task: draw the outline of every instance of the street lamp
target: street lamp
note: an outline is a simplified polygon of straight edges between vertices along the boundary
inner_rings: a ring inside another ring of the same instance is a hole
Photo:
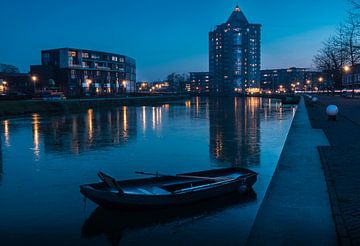
[[[38,79],[35,75],[31,77],[31,78],[33,82],[34,89],[34,93],[35,93],[36,87],[36,83]]]
[[[351,66],[345,65],[343,68],[346,73],[350,72],[351,68],[349,67]]]
[[[354,98],[355,92],[355,72],[352,72],[352,95]],[[346,64],[343,68],[345,73],[350,73],[351,71],[351,67],[347,65]]]
[[[127,86],[126,80],[123,80],[122,82],[123,88],[123,92],[126,93],[126,84]]]
[[[4,81],[2,82],[3,86],[3,90],[4,94],[6,94],[7,88],[7,81]]]
[[[318,86],[320,90],[320,84],[324,82],[324,78],[323,77],[319,77],[318,79],[319,83],[319,86]]]

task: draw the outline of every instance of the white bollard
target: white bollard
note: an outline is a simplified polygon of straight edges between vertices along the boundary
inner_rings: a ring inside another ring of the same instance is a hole
[[[313,103],[317,103],[318,102],[318,98],[317,97],[313,97],[312,100]]]
[[[329,105],[326,110],[326,112],[328,116],[328,120],[331,121],[336,121],[338,113],[339,113],[339,110],[337,106],[335,105]]]

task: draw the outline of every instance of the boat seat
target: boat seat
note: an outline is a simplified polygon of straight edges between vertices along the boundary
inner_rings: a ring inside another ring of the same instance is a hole
[[[124,193],[128,194],[137,195],[167,195],[171,194],[170,192],[163,189],[159,187],[146,187],[140,188],[134,187],[132,188],[123,188],[124,192]]]
[[[244,176],[240,173],[233,173],[231,174],[222,176],[220,176],[224,178],[235,179],[239,178],[240,176]]]

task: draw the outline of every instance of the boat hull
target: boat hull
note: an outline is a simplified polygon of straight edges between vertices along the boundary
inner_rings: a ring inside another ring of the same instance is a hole
[[[86,197],[103,207],[117,208],[122,207],[126,208],[147,207],[165,207],[189,204],[204,200],[213,198],[235,192],[243,191],[251,188],[257,179],[257,174],[247,169],[241,169],[242,172],[248,174],[241,178],[241,177],[216,184],[204,189],[194,190],[190,190],[185,192],[156,195],[128,194],[105,190],[97,187],[103,187],[101,183],[89,185],[82,185],[80,188],[81,193]],[[216,174],[216,170],[206,172],[188,173],[183,175],[212,175]],[[167,182],[158,178],[153,178],[149,179],[143,179],[144,182],[163,182]],[[128,184],[130,182],[136,182],[136,180],[131,181],[125,181],[124,184]],[[220,172],[226,170],[224,169],[218,171]],[[119,182],[120,187],[123,182]],[[141,183],[141,179],[137,182]],[[238,172],[240,169],[236,169]]]

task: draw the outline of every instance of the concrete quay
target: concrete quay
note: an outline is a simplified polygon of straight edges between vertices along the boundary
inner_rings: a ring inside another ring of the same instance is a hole
[[[278,164],[277,170],[275,172],[262,204],[259,209],[257,216],[247,241],[247,245],[337,245],[337,238],[336,231],[331,209],[324,172],[322,168],[320,158],[317,147],[329,145],[328,141],[322,130],[312,129],[303,98],[299,105]]]

